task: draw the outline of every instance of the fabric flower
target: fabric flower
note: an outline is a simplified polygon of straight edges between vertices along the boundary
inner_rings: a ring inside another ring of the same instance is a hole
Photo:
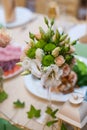
[[[42,85],[47,88],[50,87],[55,87],[60,85],[61,83],[61,82],[60,78],[62,74],[62,70],[56,65],[52,64],[54,65],[50,65],[49,68],[48,66],[46,72],[43,73],[41,79]]]
[[[22,63],[23,70],[27,70],[31,72],[32,74],[38,78],[41,78],[41,62],[39,60],[35,59],[31,60],[30,58],[25,57],[25,58]]]
[[[33,60],[32,60],[30,64],[31,64],[30,70],[32,74],[33,75],[38,78],[41,78],[42,73],[41,70],[41,62],[39,60],[35,59]]]

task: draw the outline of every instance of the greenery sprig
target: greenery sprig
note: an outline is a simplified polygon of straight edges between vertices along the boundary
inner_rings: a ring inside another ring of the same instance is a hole
[[[41,115],[41,110],[40,109],[36,109],[32,104],[30,107],[30,110],[27,112],[28,118],[32,119],[33,118],[39,118]]]
[[[15,108],[24,108],[25,106],[25,102],[20,102],[22,101],[18,100],[14,102],[13,103]]]
[[[8,98],[8,94],[4,91],[0,92],[0,103],[1,103],[6,99]]]
[[[47,107],[45,111],[45,113],[49,115],[51,118],[51,120],[47,121],[45,125],[49,127],[54,125],[54,124],[58,122],[57,116],[56,115],[58,111],[58,109],[52,110],[52,108],[51,107]],[[30,119],[39,118],[41,115],[41,110],[40,109],[36,109],[32,104],[30,107],[30,109],[27,113],[28,118]],[[67,129],[63,123],[61,126],[61,130],[67,130]]]

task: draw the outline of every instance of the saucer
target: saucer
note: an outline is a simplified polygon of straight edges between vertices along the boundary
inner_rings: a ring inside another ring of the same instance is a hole
[[[20,7],[16,7],[15,9],[16,17],[15,21],[10,23],[6,23],[4,15],[4,11],[3,8],[0,8],[0,23],[9,28],[12,28],[26,24],[28,22],[33,19],[33,14],[28,8]]]

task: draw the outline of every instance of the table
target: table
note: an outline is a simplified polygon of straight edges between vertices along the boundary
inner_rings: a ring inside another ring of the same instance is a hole
[[[48,101],[41,99],[33,95],[29,92],[27,90],[24,83],[23,76],[19,75],[18,75],[14,77],[6,80],[4,82],[4,88],[6,92],[7,92],[9,96],[8,97],[4,102],[0,104],[0,112],[2,112],[4,113],[11,119],[16,123],[23,125],[31,129],[36,130],[41,130],[43,129],[43,125],[34,120],[31,120],[27,118],[27,116],[26,112],[28,112],[31,104],[35,106],[37,109],[41,109],[43,113],[45,109],[48,104]],[[12,33],[13,38],[15,42],[16,43],[20,46],[25,46],[25,41],[28,41],[29,39],[28,35],[30,30],[30,32],[38,33],[39,32],[38,27],[39,27],[41,23],[41,25],[45,30],[46,26],[44,24],[43,16],[41,15],[37,15],[36,19],[21,27],[19,27],[12,29],[8,30]],[[24,109],[22,109],[18,110],[13,107],[13,102],[17,100],[18,99],[23,102],[24,101],[26,105]],[[54,107],[60,109],[62,107],[63,103],[59,102],[53,102]],[[44,129],[47,130],[51,130],[48,127]]]
[[[37,128],[37,130],[41,130],[43,129],[43,125],[33,120],[29,120],[27,117],[27,116],[26,112],[29,111],[29,108],[31,104],[35,106],[38,109],[42,109],[42,111],[44,111],[48,103],[48,101],[44,100],[41,99],[33,95],[26,90],[24,83],[23,76],[19,75],[16,76],[10,79],[5,80],[4,84],[4,88],[5,90],[8,94],[9,95],[7,100],[6,100],[2,103],[0,105],[0,111],[3,112],[16,123],[24,125],[26,124],[26,127],[36,130]],[[38,32],[38,28],[40,24],[39,22],[43,20],[42,25],[43,26],[44,26],[44,22],[43,17],[44,16],[38,15],[35,21],[30,22],[30,23],[25,25],[25,26],[17,28],[11,29],[8,30],[12,33],[11,35],[13,36],[13,40],[14,40],[16,44],[17,42],[19,46],[25,46],[25,41],[28,41],[29,39],[28,35],[30,30],[30,32],[38,33],[36,32]],[[17,110],[13,107],[13,102],[17,100],[18,98],[20,101],[24,101],[26,105],[27,106],[23,109]],[[62,103],[58,103],[58,107],[62,106]],[[57,104],[54,105],[57,106]]]

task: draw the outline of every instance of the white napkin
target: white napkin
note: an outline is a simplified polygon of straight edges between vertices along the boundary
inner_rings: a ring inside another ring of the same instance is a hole
[[[87,25],[85,24],[80,24],[76,26],[71,29],[70,29],[68,33],[71,38],[71,40],[75,40],[80,38],[86,34],[87,32],[86,31]]]

